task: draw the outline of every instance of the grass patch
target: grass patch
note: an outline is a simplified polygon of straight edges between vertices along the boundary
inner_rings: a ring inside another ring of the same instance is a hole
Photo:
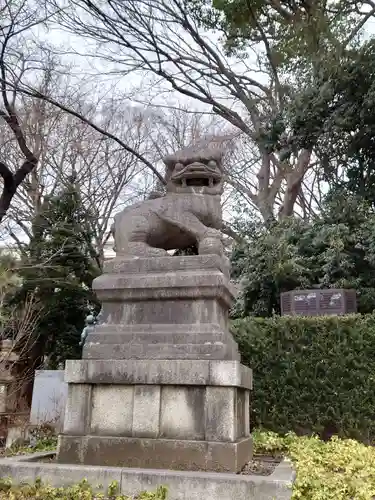
[[[51,438],[42,439],[38,440],[35,445],[21,445],[15,444],[8,448],[4,449],[0,451],[0,456],[7,457],[21,455],[25,455],[34,453],[51,452],[57,450],[57,437],[49,437]]]

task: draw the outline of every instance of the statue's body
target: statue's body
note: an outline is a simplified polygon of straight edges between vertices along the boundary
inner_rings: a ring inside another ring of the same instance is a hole
[[[97,319],[93,314],[89,314],[85,319],[85,326],[81,334],[81,339],[79,345],[82,346],[84,345],[88,334],[93,328],[96,323],[97,323]]]
[[[115,216],[114,229],[115,249],[117,257],[158,256],[167,255],[167,250],[178,249],[185,249],[192,245],[197,245],[199,253],[222,253],[221,235],[220,230],[222,226],[222,215],[220,198],[223,190],[223,173],[221,165],[221,153],[217,150],[206,150],[198,154],[190,151],[179,153],[164,160],[167,166],[167,179],[166,194],[126,208]]]

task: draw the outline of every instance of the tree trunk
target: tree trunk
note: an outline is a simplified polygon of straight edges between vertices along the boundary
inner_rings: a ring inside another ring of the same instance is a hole
[[[278,218],[282,220],[293,215],[296,201],[301,189],[302,183],[305,175],[309,167],[312,151],[304,149],[300,154],[295,169],[287,175],[287,184],[282,206],[279,211]]]
[[[25,405],[28,410],[31,409],[33,389],[35,374],[35,370],[40,369],[43,364],[45,343],[38,337],[26,355],[26,352],[24,362],[22,365],[24,369],[19,373],[20,381],[20,400]]]
[[[1,223],[6,214],[8,209],[9,209],[12,199],[16,191],[12,192],[8,191],[4,185],[3,190],[3,191],[0,197],[0,223]]]

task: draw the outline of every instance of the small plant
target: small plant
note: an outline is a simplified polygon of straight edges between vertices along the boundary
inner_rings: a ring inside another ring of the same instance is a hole
[[[119,493],[119,486],[117,481],[113,481],[109,486],[106,493],[99,492],[97,488],[93,488],[86,479],[75,485],[68,487],[55,488],[45,484],[38,478],[33,485],[28,484],[14,485],[10,479],[0,479],[0,500],[6,499],[17,500],[25,500],[33,498],[38,498],[42,500],[53,500],[57,499],[66,500],[75,500],[79,499],[86,500],[134,500],[134,497],[130,497]],[[160,486],[153,492],[143,492],[136,496],[137,500],[167,500],[167,490],[164,486]]]
[[[262,431],[257,429],[252,432],[252,436],[254,445],[254,450],[256,453],[267,454],[273,454],[277,455],[285,453],[287,451],[287,447],[284,438],[273,432],[267,431]]]
[[[23,455],[33,453],[55,451],[57,447],[57,437],[55,433],[55,429],[51,426],[45,424],[30,430],[30,439],[29,444],[23,440],[17,441],[2,452],[2,456],[10,456]]]
[[[117,481],[112,481],[108,487],[107,494],[108,492],[108,497],[112,498],[115,497],[119,490],[119,486]]]

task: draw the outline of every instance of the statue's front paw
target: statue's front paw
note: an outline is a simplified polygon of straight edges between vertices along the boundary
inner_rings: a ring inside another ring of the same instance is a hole
[[[198,245],[198,254],[210,254],[223,255],[223,248],[222,237],[221,232],[213,229],[209,229]]]
[[[204,238],[202,239],[217,239],[222,240],[222,235],[221,231],[218,230],[213,228],[209,228],[204,235]]]

